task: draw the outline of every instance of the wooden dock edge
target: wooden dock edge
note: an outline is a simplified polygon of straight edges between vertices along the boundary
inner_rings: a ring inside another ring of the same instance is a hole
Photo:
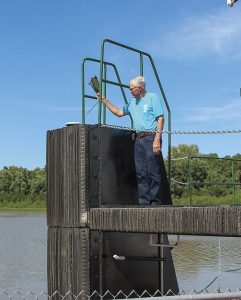
[[[139,232],[162,233],[182,235],[202,235],[240,237],[241,235],[241,206],[237,205],[221,205],[217,206],[187,207],[162,206],[160,207],[143,207],[99,208],[90,209],[89,217],[90,229],[94,230],[128,232]]]

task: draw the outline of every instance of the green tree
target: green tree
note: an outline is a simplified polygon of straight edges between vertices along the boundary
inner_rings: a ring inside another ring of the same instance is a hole
[[[4,167],[0,172],[0,202],[2,206],[9,202],[13,203],[22,202],[28,203],[32,205],[31,203],[35,203],[39,206],[44,205],[45,200],[46,184],[46,176],[45,169],[36,168],[32,171],[26,169],[26,168],[12,166],[8,167]]]
[[[187,188],[189,181],[189,157],[194,156],[200,156],[199,149],[197,145],[191,145],[181,144],[172,148],[172,170],[171,174],[172,182],[172,194],[176,197],[182,197],[183,193],[187,192]],[[193,185],[196,190],[200,190],[204,185],[202,184],[207,176],[207,171],[205,167],[205,163],[200,159],[192,158],[191,163],[191,181],[197,183]]]
[[[46,170],[44,169],[37,168],[32,171],[32,178],[30,184],[30,191],[31,195],[36,195],[47,192],[46,191]]]
[[[173,146],[171,149],[172,157],[173,159],[177,158],[181,158],[191,156],[195,156],[200,155],[199,151],[199,147],[197,145],[193,144],[189,145],[185,144],[180,144],[177,146]]]
[[[25,194],[25,195],[29,193],[30,189],[30,184],[29,184],[31,176],[31,172],[29,171],[25,168],[20,168],[13,166],[9,166],[11,167],[4,167],[0,172],[0,192],[8,193]]]

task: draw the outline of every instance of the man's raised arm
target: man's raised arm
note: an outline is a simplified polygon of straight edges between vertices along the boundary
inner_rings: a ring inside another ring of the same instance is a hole
[[[123,112],[123,110],[119,108],[114,105],[107,99],[103,96],[102,99],[102,101],[111,112],[115,115],[119,117],[121,117],[127,114]],[[97,93],[97,97],[99,98],[99,96]]]

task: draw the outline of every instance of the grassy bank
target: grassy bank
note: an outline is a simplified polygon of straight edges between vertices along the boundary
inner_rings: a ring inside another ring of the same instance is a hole
[[[0,194],[0,210],[13,210],[44,211],[46,208],[46,197],[45,193],[39,194],[40,195],[35,195],[33,196],[29,195],[3,194],[4,193]]]
[[[0,194],[0,211],[6,210],[25,211],[46,211],[46,197],[45,193],[36,196],[22,195]],[[206,195],[193,195],[192,200],[192,205],[212,205],[229,204],[233,204],[233,197],[231,193],[229,195],[218,197]],[[183,205],[187,206],[190,205],[190,200],[188,196],[177,199],[173,198],[173,205]],[[241,194],[240,192],[236,194],[236,204],[241,204]]]
[[[192,198],[192,205],[210,205],[233,204],[233,196],[232,194],[228,194],[228,195],[218,197],[214,196],[206,195],[193,195]],[[189,196],[188,196],[177,199],[173,198],[173,204],[176,205],[190,205],[190,200]],[[240,192],[235,195],[235,203],[237,204],[241,204],[241,194]]]

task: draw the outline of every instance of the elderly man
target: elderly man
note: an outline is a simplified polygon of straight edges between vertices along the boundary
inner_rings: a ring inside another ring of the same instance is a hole
[[[138,183],[138,190],[139,204],[144,205],[161,205],[162,201],[161,196],[162,196],[161,171],[161,163],[162,156],[161,152],[162,144],[162,132],[164,124],[164,115],[161,101],[157,94],[146,92],[146,83],[144,77],[139,76],[134,78],[130,82],[130,91],[132,95],[132,98],[128,104],[121,109],[117,107],[104,97],[102,97],[102,101],[113,114],[119,117],[129,114],[133,120],[135,129],[137,133],[135,143],[134,154],[136,171]]]

